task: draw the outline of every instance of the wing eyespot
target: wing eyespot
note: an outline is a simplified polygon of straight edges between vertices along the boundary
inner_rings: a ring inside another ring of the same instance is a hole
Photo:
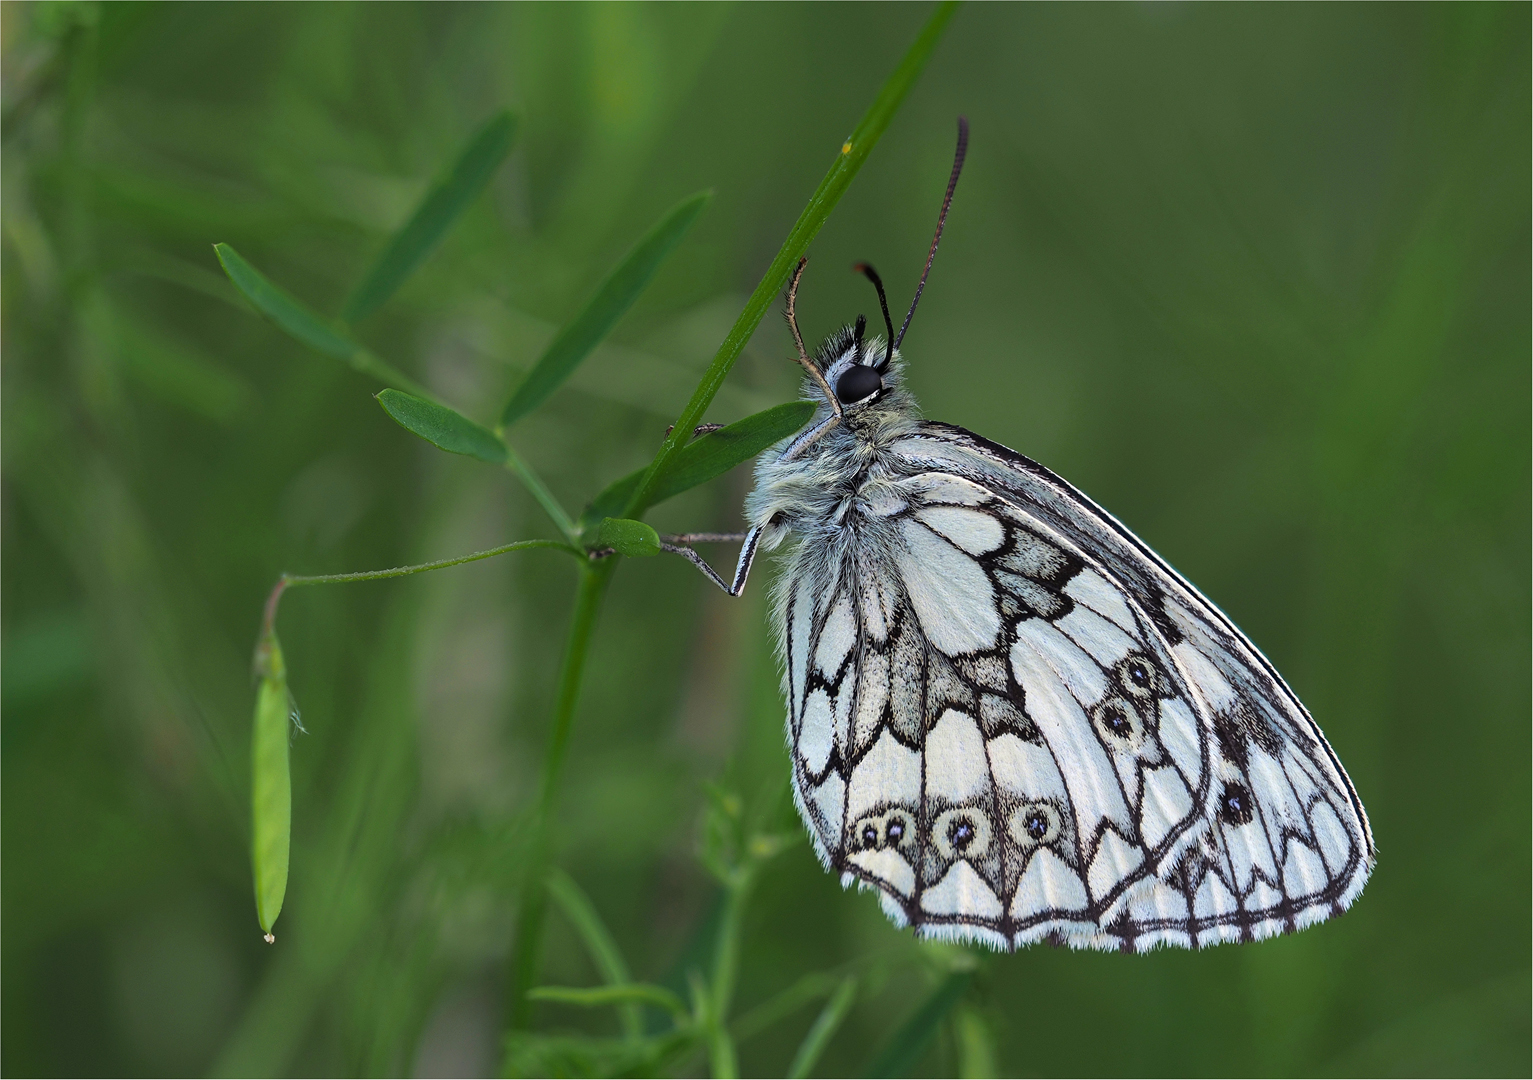
[[[1113,667],[1116,681],[1124,693],[1133,699],[1148,703],[1160,697],[1170,696],[1172,692],[1170,682],[1155,661],[1137,650],[1128,654]]]
[[[977,808],[960,807],[947,810],[938,816],[932,825],[932,839],[940,854],[946,859],[981,859],[988,853],[991,840],[991,825],[987,814]]]
[[[1008,831],[1013,839],[1024,849],[1051,844],[1061,836],[1062,828],[1059,812],[1052,804],[1044,801],[1036,801],[1025,804],[1013,812],[1008,821]]]
[[[1220,796],[1218,808],[1220,819],[1229,825],[1240,826],[1250,823],[1254,816],[1254,802],[1250,790],[1240,782],[1232,781],[1225,784]]]
[[[1144,741],[1145,723],[1137,707],[1124,697],[1111,695],[1092,709],[1092,719],[1095,727],[1109,745],[1129,751],[1137,749]]]

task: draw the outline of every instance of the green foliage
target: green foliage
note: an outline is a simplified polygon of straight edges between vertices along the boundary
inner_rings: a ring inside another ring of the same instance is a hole
[[[641,511],[709,481],[757,455],[775,443],[791,435],[806,424],[817,406],[814,402],[796,401],[782,404],[698,437],[678,453],[659,484],[653,489]],[[585,525],[619,512],[629,504],[646,473],[641,469],[612,483],[595,498],[582,515],[581,522]]]
[[[503,464],[507,458],[507,447],[494,433],[476,424],[450,408],[396,390],[386,389],[375,396],[379,404],[400,426],[445,451],[471,457],[493,464]]]
[[[595,537],[597,546],[611,549],[622,555],[642,557],[658,555],[661,549],[659,536],[652,527],[643,522],[630,519],[608,517],[601,520]]]
[[[431,189],[405,225],[394,236],[369,272],[365,275],[344,307],[343,318],[351,324],[362,320],[383,304],[432,252],[465,210],[479,197],[511,149],[516,136],[517,120],[508,110],[495,114],[467,143],[443,180]]]
[[[682,201],[648,232],[608,276],[578,314],[558,333],[501,412],[500,425],[505,429],[543,404],[623,317],[650,283],[658,269],[683,238],[712,197],[705,191]]]
[[[803,425],[792,344],[773,308],[796,222],[836,154],[934,13],[932,7],[832,5],[16,5],[4,6],[0,211],[4,523],[0,843],[5,853],[0,1070],[17,1075],[787,1075],[866,1075],[898,1039],[909,1075],[1525,1074],[1529,1069],[1529,526],[1529,10],[1511,6],[966,6],[813,245],[798,311],[812,341],[877,303],[851,263],[876,263],[898,308],[917,280],[951,159],[953,116],[972,121],[971,159],[904,354],[922,408],[1047,463],[1113,510],[1249,631],[1326,728],[1368,804],[1384,858],[1366,893],[1344,919],[1261,945],[1127,957],[1040,948],[975,964],[968,951],[918,943],[820,867],[791,808],[764,564],[741,600],[724,599],[681,559],[589,558],[602,518],[641,518],[661,533],[738,528],[746,457]],[[491,423],[649,226],[699,188],[717,194],[605,338],[507,435],[496,467],[407,439],[365,397],[387,387]],[[309,578],[360,583],[285,595],[280,636],[308,734],[290,742],[290,874],[274,946],[250,917],[257,821],[250,643],[267,589]],[[350,306],[475,145],[485,169],[385,302],[363,317]],[[540,989],[660,988],[686,1007],[556,1002]],[[694,472],[732,434],[692,435],[700,420],[757,425],[779,418]],[[968,986],[908,1052],[932,995],[967,972]],[[509,105],[518,117],[511,154],[489,137]],[[527,1024],[506,1030],[518,984]]]

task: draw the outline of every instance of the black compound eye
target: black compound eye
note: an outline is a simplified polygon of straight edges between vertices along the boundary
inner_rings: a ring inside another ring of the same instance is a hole
[[[950,843],[954,849],[960,852],[964,851],[974,839],[976,831],[972,822],[967,817],[958,817],[949,825],[948,838]]]
[[[1244,785],[1237,782],[1231,782],[1226,784],[1220,798],[1219,805],[1221,818],[1228,824],[1241,825],[1249,823],[1254,815],[1254,807],[1251,793]]]
[[[835,389],[837,397],[842,404],[849,405],[861,401],[882,388],[882,379],[878,372],[871,367],[859,364],[851,367],[838,378]]]

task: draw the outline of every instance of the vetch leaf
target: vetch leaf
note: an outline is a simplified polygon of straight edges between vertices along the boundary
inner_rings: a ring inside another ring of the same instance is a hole
[[[940,4],[838,153],[837,158],[813,195],[718,351],[677,422],[623,510],[628,517],[659,501],[654,495],[677,454],[681,452],[691,431],[696,427],[738,357],[798,261],[845,192],[931,56],[958,4],[954,0]]]
[[[226,273],[235,285],[257,309],[289,334],[317,351],[349,363],[359,346],[334,328],[322,317],[312,311],[284,290],[274,284],[247,262],[229,244],[217,243],[214,249]]]
[[[252,864],[258,920],[268,943],[275,941],[272,929],[282,908],[288,876],[291,821],[291,789],[289,756],[291,704],[282,652],[274,632],[268,632],[258,648],[256,663],[260,681],[252,733]]]
[[[323,354],[344,361],[357,371],[367,374],[382,382],[409,390],[420,396],[429,397],[430,393],[408,376],[397,370],[351,339],[339,329],[267,279],[226,244],[214,244],[215,252],[230,279],[245,297],[263,314],[296,339]]]
[[[507,447],[494,433],[447,407],[394,389],[387,389],[375,395],[381,406],[401,426],[443,450],[471,457],[494,464],[503,464],[507,458]]]
[[[659,537],[656,531],[646,523],[630,519],[608,517],[602,521],[597,532],[596,547],[611,548],[620,554],[633,557],[645,557],[657,555],[661,550]]]
[[[613,328],[648,285],[661,264],[676,247],[711,198],[710,192],[703,192],[687,198],[670,211],[621,261],[574,319],[561,330],[514,393],[502,412],[500,426],[504,429],[542,404],[565,380]]]
[[[967,990],[973,977],[972,970],[952,973],[895,1033],[868,1071],[869,1076],[877,1078],[908,1076],[930,1045],[941,1023]]]
[[[517,118],[508,110],[497,113],[475,133],[459,154],[446,177],[432,187],[407,223],[397,232],[346,303],[342,317],[349,323],[357,322],[381,306],[438,245],[461,214],[478,198],[510,151],[517,133]]]
[[[646,503],[636,513],[719,476],[802,428],[810,419],[818,405],[808,401],[793,401],[765,410],[698,438],[683,448]],[[598,495],[581,518],[585,528],[602,518],[620,515],[646,473],[641,469],[616,481]]]

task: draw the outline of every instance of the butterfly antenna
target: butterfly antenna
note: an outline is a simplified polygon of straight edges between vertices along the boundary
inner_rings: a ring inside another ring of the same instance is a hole
[[[842,411],[840,402],[817,365],[808,356],[796,318],[796,300],[799,284],[807,263],[807,256],[800,258],[791,278],[787,293],[785,313],[798,353],[795,359],[818,386],[827,399],[836,418],[840,418]]]
[[[965,158],[969,132],[968,123],[963,115],[958,120],[958,139],[954,162],[935,233],[920,281],[909,309],[898,335],[894,340],[895,347],[899,346],[902,342],[922,293],[939,245],[946,219]]]
[[[892,324],[884,288],[879,275],[868,263],[856,263],[852,269],[865,275],[874,285],[877,291],[887,331],[885,358],[874,367],[881,372],[887,370],[892,357],[892,352],[895,344]]]

